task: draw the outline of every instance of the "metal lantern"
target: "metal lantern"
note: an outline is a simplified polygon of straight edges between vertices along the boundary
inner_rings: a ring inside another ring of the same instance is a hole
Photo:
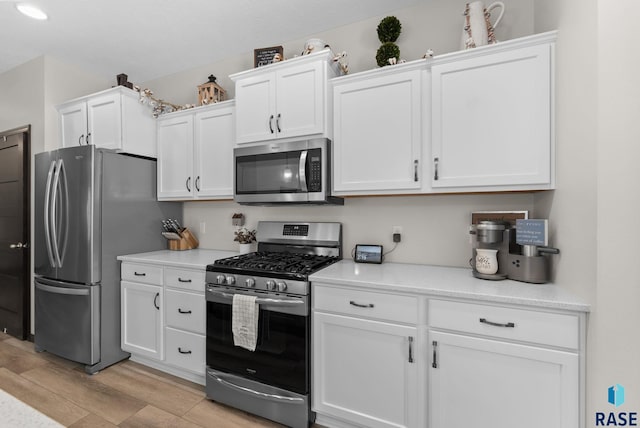
[[[225,95],[226,91],[220,86],[216,82],[216,76],[210,75],[207,82],[198,86],[198,98],[200,106],[220,102],[225,100]]]

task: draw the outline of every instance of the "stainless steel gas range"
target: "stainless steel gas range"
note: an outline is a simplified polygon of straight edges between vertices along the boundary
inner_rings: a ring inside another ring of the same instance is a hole
[[[310,407],[311,293],[308,276],[342,258],[341,223],[275,222],[260,222],[257,229],[258,251],[216,261],[207,267],[206,278],[207,319],[206,360],[207,365],[206,390],[208,398],[292,427],[306,428],[316,419]],[[238,294],[254,297],[259,309],[256,346],[254,351],[235,345],[232,327],[235,305],[233,297]]]

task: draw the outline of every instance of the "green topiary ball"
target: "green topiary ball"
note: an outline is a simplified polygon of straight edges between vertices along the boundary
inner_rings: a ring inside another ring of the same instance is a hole
[[[376,54],[376,59],[378,66],[382,67],[388,65],[388,59],[393,58],[400,59],[400,50],[398,46],[394,43],[390,42],[386,42],[381,45]]]
[[[394,16],[387,16],[381,20],[377,28],[377,32],[379,39],[382,43],[391,42],[395,42],[398,38],[401,32],[401,24],[399,20]]]

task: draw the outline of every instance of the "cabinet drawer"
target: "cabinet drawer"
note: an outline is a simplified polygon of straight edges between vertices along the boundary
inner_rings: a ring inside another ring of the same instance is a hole
[[[151,284],[158,285],[163,285],[162,267],[157,266],[140,264],[123,262],[121,265],[121,276],[123,280],[126,280]]]
[[[165,289],[165,305],[166,313],[165,318],[168,326],[179,328],[203,334],[205,333],[205,320],[206,302],[204,294],[199,294],[168,289]]]
[[[169,268],[165,268],[164,275],[164,283],[166,286],[202,292],[205,292],[205,271],[191,270]]]
[[[416,297],[398,295],[331,287],[320,285],[313,285],[313,305],[315,310],[320,310],[353,315],[369,317],[384,320],[416,324],[418,319],[418,302]]]
[[[177,330],[167,327],[165,330],[165,341],[166,345],[165,352],[165,361],[169,364],[188,370],[201,375],[205,375],[205,336],[197,334]]]
[[[576,349],[578,348],[579,328],[579,320],[577,315],[560,314],[521,309],[439,300],[430,300],[428,306],[428,322],[430,327],[464,332],[508,339]]]

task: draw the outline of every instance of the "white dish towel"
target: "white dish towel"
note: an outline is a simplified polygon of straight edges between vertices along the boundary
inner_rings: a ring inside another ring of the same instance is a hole
[[[258,333],[259,306],[256,302],[256,296],[251,296],[240,294],[234,294],[232,306],[232,329],[234,345],[247,349],[251,351],[255,351]]]

